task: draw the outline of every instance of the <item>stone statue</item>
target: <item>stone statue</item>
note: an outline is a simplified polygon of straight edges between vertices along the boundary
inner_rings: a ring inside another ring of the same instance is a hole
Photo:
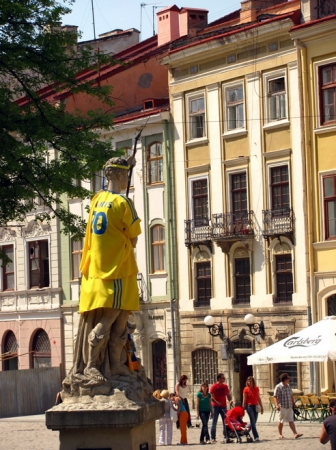
[[[114,388],[125,389],[125,383],[136,385],[137,381],[150,396],[151,388],[143,371],[135,372],[129,369],[122,359],[127,336],[127,324],[130,313],[140,309],[137,277],[138,270],[133,250],[136,246],[138,236],[141,232],[140,223],[133,202],[119,193],[127,187],[129,162],[122,158],[114,157],[105,164],[105,176],[108,182],[107,189],[99,192],[92,198],[80,268],[82,280],[79,306],[80,320],[75,349],[74,364],[68,376],[63,382],[64,392],[72,396],[87,394],[91,396],[98,394],[109,395]]]

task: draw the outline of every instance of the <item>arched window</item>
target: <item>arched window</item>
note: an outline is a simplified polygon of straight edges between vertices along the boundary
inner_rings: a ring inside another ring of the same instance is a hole
[[[44,330],[40,329],[35,334],[33,340],[32,349],[31,368],[42,368],[51,367],[51,351],[50,342],[49,338],[47,334]]]
[[[152,227],[151,233],[152,239],[151,244],[152,242],[152,273],[158,272],[165,271],[165,230],[164,226],[160,225],[155,225],[157,226]]]
[[[17,341],[15,335],[12,331],[8,331],[5,337],[4,342],[4,354],[2,355],[3,365],[3,370],[6,371],[13,370],[17,370],[18,368],[18,358],[17,354],[18,346]]]
[[[162,144],[159,142],[155,142],[148,147],[147,154],[147,180],[148,184],[159,183],[163,182],[163,165]]]
[[[332,316],[336,315],[336,294],[334,294],[329,297],[328,296],[327,303],[327,311],[328,316]]]
[[[207,382],[211,385],[216,379],[218,369],[217,352],[211,349],[197,349],[192,352],[192,360],[193,382],[195,384],[202,384],[203,382]]]

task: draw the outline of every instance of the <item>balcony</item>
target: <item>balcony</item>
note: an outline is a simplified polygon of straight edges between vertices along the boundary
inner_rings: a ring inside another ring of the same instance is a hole
[[[278,208],[280,209],[263,210],[263,228],[262,233],[264,238],[267,239],[273,236],[281,236],[283,235],[291,237],[293,236],[293,212],[292,208]]]
[[[189,249],[191,245],[196,246],[202,244],[208,246],[211,251],[212,226],[208,218],[202,218],[200,219],[185,220],[185,244]]]
[[[253,211],[241,211],[243,212],[213,214],[213,239],[216,241],[217,245],[221,247],[224,252],[228,252],[233,242],[242,241],[253,237],[254,233],[253,224]]]
[[[319,0],[317,8],[318,12],[318,18],[321,18],[335,14],[336,14],[336,5],[335,0]]]

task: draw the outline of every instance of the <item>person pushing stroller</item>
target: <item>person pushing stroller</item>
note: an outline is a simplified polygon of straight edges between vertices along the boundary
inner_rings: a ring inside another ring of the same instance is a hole
[[[242,441],[241,437],[246,436],[246,442],[252,442],[253,440],[250,434],[250,426],[246,422],[242,421],[245,413],[244,409],[240,406],[236,406],[226,412],[226,417],[224,423],[226,430],[227,439],[235,438],[237,443]]]

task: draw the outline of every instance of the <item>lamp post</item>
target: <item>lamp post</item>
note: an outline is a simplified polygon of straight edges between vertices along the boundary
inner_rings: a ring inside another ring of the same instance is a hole
[[[258,323],[257,323],[254,315],[252,314],[247,314],[244,318],[244,320],[245,324],[249,327],[250,333],[255,336],[260,336],[263,340],[265,336],[265,330],[263,320]]]

